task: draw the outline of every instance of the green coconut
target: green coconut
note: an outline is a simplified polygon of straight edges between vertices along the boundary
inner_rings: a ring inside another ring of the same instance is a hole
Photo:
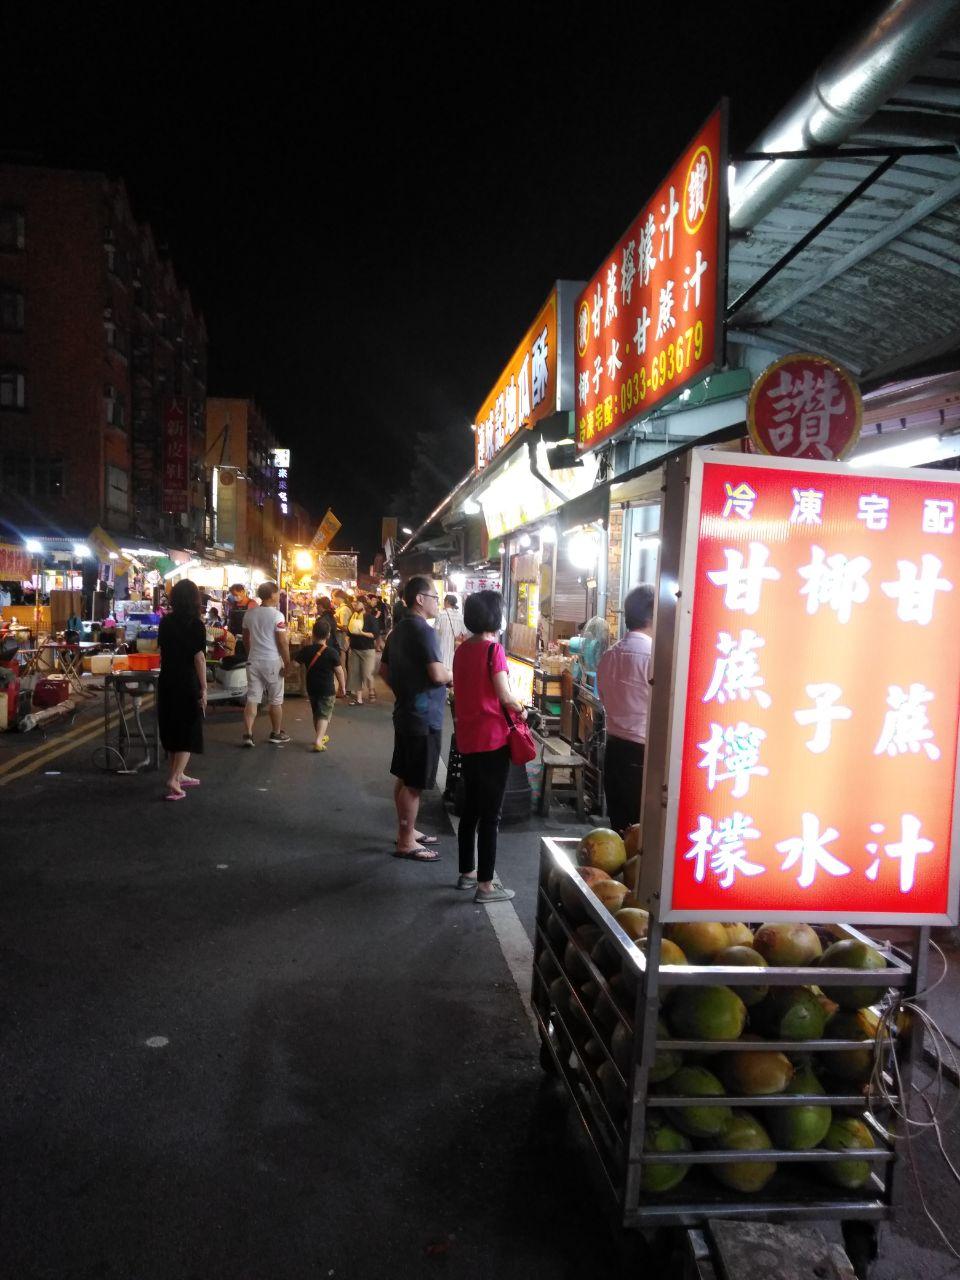
[[[834,943],[825,950],[817,964],[822,968],[844,968],[862,971],[878,972],[887,968],[886,960],[881,953],[867,943],[852,939],[845,939]],[[844,1009],[855,1010],[878,1003],[888,989],[884,986],[850,985],[830,985],[822,987],[824,993]]]
[[[769,1134],[750,1112],[734,1109],[731,1118],[720,1133],[711,1144],[719,1150],[757,1151],[770,1149],[772,1144]],[[736,1191],[747,1193],[760,1192],[777,1170],[777,1164],[771,1161],[716,1163],[709,1166],[715,1178],[724,1185]]]
[[[805,1104],[795,1107],[769,1108],[768,1121],[771,1134],[779,1147],[785,1150],[807,1150],[818,1146],[827,1134],[833,1119],[831,1108],[825,1105]],[[791,1095],[824,1096],[825,1090],[809,1065],[798,1068],[784,1092]]]
[[[715,955],[712,960],[713,965],[766,968],[768,963],[757,951],[746,945],[737,944],[726,947]],[[752,1007],[765,998],[769,991],[768,985],[748,986],[738,986],[734,989],[747,1007]]]
[[[832,1122],[821,1145],[824,1150],[841,1151],[872,1150],[876,1145],[870,1131],[862,1121],[854,1117],[839,1117]],[[871,1176],[871,1161],[854,1159],[820,1164],[821,1175],[828,1181],[845,1189],[854,1190],[864,1186]]]
[[[712,1138],[719,1134],[732,1117],[732,1109],[728,1106],[714,1105],[667,1108],[666,1113],[671,1122],[681,1131],[692,1137],[701,1138]],[[711,1071],[701,1066],[687,1065],[680,1068],[659,1091],[680,1097],[726,1097],[722,1083]]]
[[[737,1040],[743,1031],[746,1021],[746,1007],[743,1001],[731,988],[724,986],[678,988],[671,1000],[667,1014],[671,1029],[676,1037],[699,1040]]]
[[[810,987],[773,987],[765,998],[754,1010],[751,1016],[752,1022],[772,1038],[797,1041],[821,1039],[831,1011]]]
[[[669,1154],[688,1151],[692,1148],[689,1139],[670,1124],[659,1117],[651,1116],[647,1122],[644,1138],[644,1150],[650,1153]],[[689,1170],[689,1164],[643,1164],[641,1175],[641,1188],[648,1193],[660,1193],[671,1190],[681,1182]]]

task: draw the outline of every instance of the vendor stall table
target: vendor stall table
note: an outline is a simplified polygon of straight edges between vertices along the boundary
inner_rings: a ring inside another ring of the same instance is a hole
[[[117,671],[104,677],[104,740],[94,753],[94,762],[103,770],[127,774],[158,769],[161,746],[156,706],[156,697],[159,675],[158,670]],[[144,725],[145,700],[152,695],[152,725]],[[115,737],[111,735],[110,717],[113,710],[118,714]]]

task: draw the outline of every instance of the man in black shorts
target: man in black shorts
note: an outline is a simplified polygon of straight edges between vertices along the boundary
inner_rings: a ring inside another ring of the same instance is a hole
[[[394,795],[398,819],[397,856],[420,861],[434,861],[439,856],[424,843],[436,843],[433,838],[423,836],[416,827],[421,791],[434,788],[440,755],[441,734],[447,687],[453,677],[441,661],[436,634],[427,622],[439,613],[439,596],[429,578],[415,575],[404,587],[403,598],[407,611],[391,632],[382,654],[380,674],[395,695],[394,721],[395,735],[391,772],[395,777]]]

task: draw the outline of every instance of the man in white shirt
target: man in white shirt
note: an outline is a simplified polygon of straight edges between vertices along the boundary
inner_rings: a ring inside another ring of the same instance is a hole
[[[605,711],[606,737],[604,760],[604,789],[610,826],[619,833],[639,821],[649,706],[655,588],[648,583],[632,588],[624,600],[625,636],[602,655],[597,672],[598,692]]]
[[[275,582],[265,582],[258,587],[259,607],[248,611],[243,618],[242,630],[248,656],[247,677],[247,694],[244,712],[244,730],[242,745],[249,748],[254,746],[253,727],[261,701],[266,692],[272,730],[268,739],[271,744],[282,745],[292,740],[282,729],[284,674],[290,670],[289,641],[285,619],[278,607],[279,589]]]
[[[440,651],[440,660],[448,669],[452,670],[454,652],[459,643],[467,636],[468,632],[458,608],[457,596],[448,593],[444,598],[443,608],[438,615],[435,624],[435,629]]]

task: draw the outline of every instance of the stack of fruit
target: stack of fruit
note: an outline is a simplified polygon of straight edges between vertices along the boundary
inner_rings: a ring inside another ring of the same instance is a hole
[[[743,1151],[864,1151],[876,1149],[873,1134],[848,1099],[867,1090],[874,1067],[877,1015],[869,1008],[885,996],[886,984],[742,984],[670,985],[671,974],[661,971],[662,1002],[656,1038],[681,1042],[676,1048],[661,1045],[647,1076],[654,1105],[648,1105],[644,1149],[651,1153],[682,1153],[697,1148],[725,1154],[706,1166],[721,1185],[742,1193],[759,1192],[777,1172],[775,1159],[738,1161],[728,1153]],[[636,1005],[637,966],[621,965],[622,951],[584,909],[582,892],[567,871],[555,871],[548,882],[547,894],[573,929],[572,938],[554,916],[547,921],[547,933],[563,963],[567,979],[540,963],[554,1007],[562,1014],[617,1124],[626,1123],[635,1045],[631,1021]],[[819,935],[806,923],[764,924],[755,931],[745,924],[694,922],[668,924],[661,943],[660,966],[784,967],[810,970],[811,979],[819,968],[877,971],[888,968],[883,955],[867,943],[850,937],[823,947]],[[639,856],[636,830],[627,833],[626,845],[613,831],[595,830],[579,844],[577,874],[637,948],[645,948],[648,917],[636,897]],[[833,1185],[855,1191],[868,1183],[874,1163],[852,1154],[849,1159],[804,1163]],[[680,1185],[691,1167],[687,1163],[644,1164],[641,1184],[647,1192],[664,1192]],[[811,1052],[806,1043],[826,1039],[862,1042],[863,1048]],[[806,1099],[796,1105],[757,1105],[757,1100],[775,1095]],[[737,1041],[744,1048],[710,1052],[710,1042]],[[771,1041],[797,1045],[786,1052],[762,1046]],[[586,959],[587,955],[609,988],[602,991]],[[831,1107],[831,1092],[848,1098],[843,1107]],[[572,998],[566,980],[575,985],[578,998]]]

